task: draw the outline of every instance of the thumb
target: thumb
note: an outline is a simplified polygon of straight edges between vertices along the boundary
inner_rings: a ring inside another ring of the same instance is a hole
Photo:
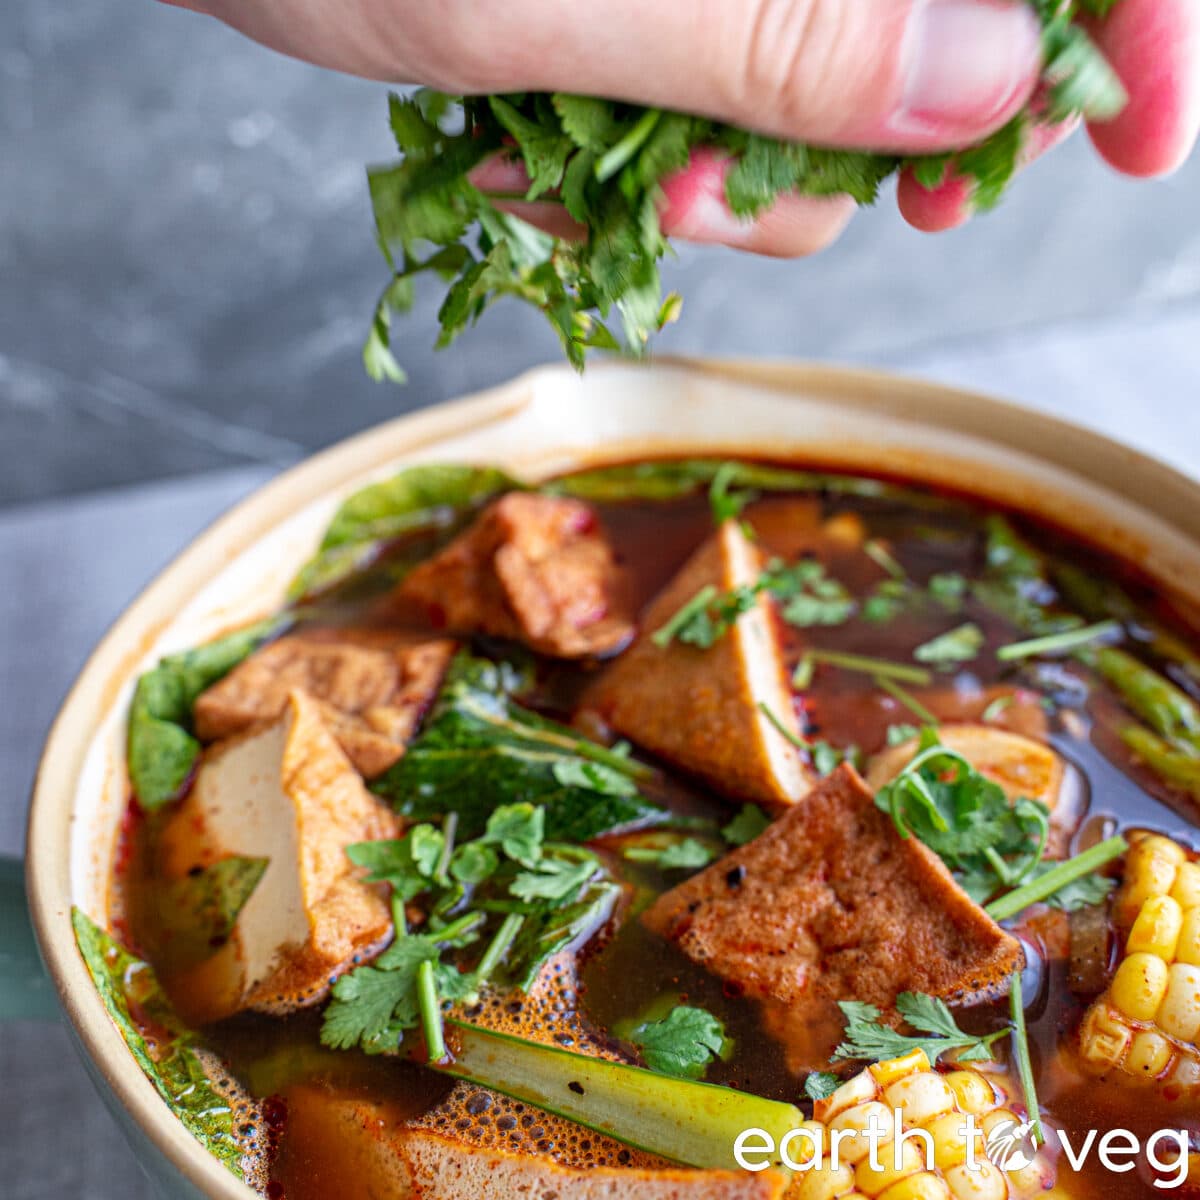
[[[469,91],[566,90],[696,112],[790,138],[853,147],[914,152],[946,149],[970,143],[1004,123],[1024,105],[1035,86],[1041,64],[1040,30],[1032,6],[1024,0],[681,0],[648,4],[641,0],[606,0],[591,7],[591,20],[580,20],[578,7],[555,0],[524,0],[504,5],[442,4],[438,11],[473,9],[473,27],[460,30],[458,63],[443,63],[457,85]]]

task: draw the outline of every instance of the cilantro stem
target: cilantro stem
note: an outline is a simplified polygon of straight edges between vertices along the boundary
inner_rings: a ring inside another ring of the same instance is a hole
[[[651,135],[662,116],[661,109],[651,108],[645,111],[629,132],[607,151],[597,162],[594,169],[595,178],[600,183],[605,183],[622,169],[634,156]]]
[[[475,972],[476,987],[481,987],[486,983],[509,949],[519,933],[525,919],[520,913],[508,913],[486,949]]]
[[[391,899],[391,911],[394,928],[394,937],[398,939],[408,934],[408,928],[405,902],[401,894],[397,889],[393,888]]]
[[[931,672],[923,668],[893,662],[888,660],[853,654],[830,651],[812,650],[804,656],[815,663],[823,663],[853,672],[868,674],[880,679],[885,678],[920,685],[929,684],[932,680]]]
[[[478,925],[486,920],[485,912],[476,910],[466,913],[455,920],[439,929],[427,929],[428,936],[437,943],[450,943],[470,932]]]
[[[458,812],[451,811],[446,814],[443,824],[443,846],[436,865],[433,878],[440,885],[444,887],[448,882],[448,871],[455,844],[455,840],[458,822]]]
[[[417,996],[429,1064],[442,1063],[447,1057],[442,1013],[436,985],[433,961],[425,960],[417,967],[416,982]]]
[[[705,611],[718,598],[718,589],[712,585],[708,585],[701,589],[688,601],[663,625],[652,636],[652,643],[660,649],[666,649],[676,635],[692,618]]]
[[[1025,1018],[1022,979],[1022,973],[1019,969],[1014,975],[1010,995],[1010,1008],[1013,1026],[1013,1043],[1020,1082],[1025,1096],[1027,1117],[1032,1124],[1033,1139],[1040,1146],[1045,1140],[1041,1122],[1041,1117],[1030,1053]]]
[[[1123,627],[1117,620],[1107,620],[1090,626],[1010,644],[996,650],[996,656],[999,661],[1008,662],[1031,657],[1066,653],[1099,640],[1122,633]]]
[[[881,690],[885,691],[915,715],[925,724],[935,728],[940,725],[940,721],[933,713],[906,690],[898,685],[893,679],[877,674],[874,678],[874,682]]]
[[[764,702],[760,702],[758,708],[780,734],[790,743],[797,748],[807,751],[811,750],[810,743],[795,734],[786,727],[779,716]]]
[[[985,909],[994,920],[1001,921],[1014,917],[1032,905],[1050,897],[1067,885],[1082,877],[1093,873],[1125,852],[1129,845],[1123,837],[1117,836],[1100,843],[1066,861],[1058,864],[1041,876],[988,904]]]

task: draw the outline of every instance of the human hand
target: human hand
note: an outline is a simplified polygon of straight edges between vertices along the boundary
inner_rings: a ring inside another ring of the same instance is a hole
[[[275,49],[333,68],[379,79],[423,83],[449,92],[571,91],[684,110],[801,141],[902,153],[934,153],[975,142],[1011,119],[1032,97],[1041,66],[1039,28],[1031,7],[1020,0],[694,0],[689,4],[645,4],[635,0],[603,0],[585,11],[557,0],[512,0],[504,6],[473,0],[337,0],[167,0],[220,18]],[[1101,154],[1118,169],[1143,176],[1170,171],[1187,157],[1200,125],[1200,7],[1195,0],[1123,0],[1095,34],[1126,86],[1131,101],[1119,118],[1089,131]],[[687,169],[664,182],[663,229],[673,236],[777,255],[811,254],[836,238],[855,209],[850,199],[787,196],[751,224],[737,219],[723,202],[724,163],[713,154],[698,154]],[[918,228],[936,230],[960,224],[971,215],[970,186],[954,176],[931,192],[905,176],[898,191],[901,212]],[[1028,155],[1043,152],[1069,130],[1041,130]]]

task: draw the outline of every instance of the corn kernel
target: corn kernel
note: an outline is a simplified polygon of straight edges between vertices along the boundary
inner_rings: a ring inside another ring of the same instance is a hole
[[[925,1127],[934,1139],[934,1164],[943,1171],[962,1164],[967,1158],[967,1147],[966,1115],[954,1112],[937,1117]]]
[[[952,1071],[943,1078],[954,1094],[959,1109],[964,1112],[980,1114],[994,1107],[997,1102],[995,1090],[991,1082],[977,1071],[969,1070]]]
[[[928,1072],[932,1068],[924,1050],[916,1049],[903,1056],[872,1065],[869,1069],[870,1074],[881,1088],[885,1088],[894,1081],[918,1071]]]
[[[989,1138],[996,1127],[1002,1124],[1020,1125],[1020,1120],[1014,1112],[1006,1108],[999,1108],[987,1114],[980,1120],[980,1127],[983,1133],[985,1141]]]
[[[1183,910],[1177,901],[1168,896],[1154,896],[1147,900],[1136,918],[1127,940],[1127,953],[1149,953],[1169,962],[1174,959],[1183,923]]]
[[[1008,1195],[1008,1185],[1003,1173],[985,1159],[981,1158],[976,1163],[977,1170],[968,1170],[964,1165],[945,1171],[945,1181],[956,1200],[1004,1200]]]
[[[1173,1048],[1170,1042],[1158,1032],[1151,1030],[1141,1030],[1133,1037],[1129,1053],[1124,1065],[1125,1072],[1148,1081],[1156,1080],[1168,1066],[1172,1058]]]
[[[1101,1068],[1117,1067],[1122,1061],[1132,1040],[1132,1030],[1107,1003],[1100,1001],[1089,1009],[1083,1021],[1080,1032],[1080,1048],[1084,1059]]]
[[[881,1147],[888,1145],[894,1138],[895,1118],[893,1112],[879,1101],[869,1101],[842,1112],[828,1123],[828,1151],[831,1156],[836,1143],[840,1162],[855,1166],[868,1155],[871,1143],[866,1134],[873,1116],[877,1126],[884,1131],[877,1139],[877,1144]],[[851,1131],[857,1136],[839,1138],[835,1144],[834,1134],[838,1131]]]
[[[795,1200],[832,1200],[853,1190],[854,1174],[849,1166],[842,1164],[835,1170],[826,1162],[821,1165],[798,1176],[789,1194],[789,1198],[794,1194]]]
[[[1185,915],[1175,956],[1178,961],[1193,965],[1200,965],[1200,908],[1191,908]]]
[[[1116,904],[1116,919],[1121,926],[1131,925],[1145,902],[1153,896],[1169,894],[1174,884],[1178,866],[1184,861],[1185,855],[1181,848],[1167,839],[1152,835],[1136,843],[1128,854],[1125,881]]]
[[[1166,993],[1168,981],[1168,967],[1161,958],[1147,953],[1134,953],[1125,958],[1119,966],[1111,985],[1111,995],[1113,1003],[1120,1012],[1131,1019],[1142,1021],[1151,1021],[1158,1010]]]
[[[1191,1055],[1183,1054],[1177,1058],[1171,1077],[1171,1082],[1178,1087],[1189,1090],[1200,1088],[1200,1060]]]
[[[1156,1022],[1161,1030],[1170,1037],[1186,1043],[1195,1043],[1200,1032],[1200,967],[1183,963],[1175,963],[1169,969],[1166,995],[1157,1013]]]
[[[1170,895],[1186,910],[1200,906],[1200,863],[1186,862],[1178,867],[1176,876]]]
[[[1010,1189],[1018,1195],[1029,1196],[1043,1193],[1052,1185],[1054,1173],[1052,1166],[1042,1154],[1038,1154],[1030,1164],[1003,1172],[1007,1178]]]
[[[869,1072],[863,1071],[843,1083],[827,1097],[814,1103],[814,1116],[817,1121],[826,1123],[843,1111],[877,1098],[878,1090],[872,1077]]]
[[[955,1096],[943,1077],[931,1071],[920,1071],[901,1078],[884,1089],[884,1100],[889,1108],[903,1112],[906,1122],[912,1125],[921,1125],[944,1113],[952,1111],[955,1105]]]
[[[854,1181],[859,1190],[872,1197],[878,1197],[895,1183],[926,1169],[925,1138],[918,1136],[906,1138],[898,1147],[895,1142],[876,1157],[881,1169],[873,1170],[869,1157],[860,1162],[854,1173]]]
[[[910,1177],[891,1186],[880,1196],[879,1200],[949,1200],[950,1194],[948,1186],[938,1177],[929,1173],[922,1173]]]

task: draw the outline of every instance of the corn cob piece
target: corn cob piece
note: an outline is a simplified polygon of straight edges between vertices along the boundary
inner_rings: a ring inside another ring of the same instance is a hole
[[[1008,1106],[1007,1077],[971,1068],[933,1069],[924,1051],[918,1051],[868,1067],[815,1105],[813,1121],[807,1124],[822,1147],[820,1164],[795,1176],[785,1200],[1019,1200],[1032,1195],[1044,1196],[1054,1183],[1055,1167],[1044,1149],[1006,1170],[988,1154],[988,1136],[1008,1122],[1015,1130],[1022,1120]],[[861,1136],[873,1116],[885,1131],[879,1139],[875,1165],[871,1163],[869,1138]],[[897,1160],[895,1140],[895,1113],[901,1116],[902,1152]],[[837,1168],[833,1163],[834,1134],[845,1130],[837,1140]],[[969,1117],[978,1135],[970,1136]]]
[[[1128,1084],[1161,1085],[1168,1100],[1200,1097],[1200,864],[1175,842],[1162,836],[1144,834],[1131,839],[1124,881],[1116,899],[1114,913],[1118,934],[1123,940],[1123,956],[1107,991],[1092,1004],[1080,1025],[1079,1044],[1081,1058],[1088,1069]]]

